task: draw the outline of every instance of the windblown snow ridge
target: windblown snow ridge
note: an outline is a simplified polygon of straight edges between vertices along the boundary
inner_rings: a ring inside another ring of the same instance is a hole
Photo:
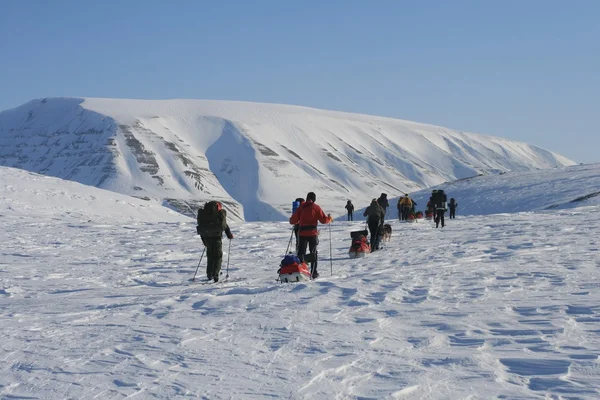
[[[17,108],[0,113],[0,164],[75,181],[166,205],[188,215],[194,215],[198,205],[209,199],[221,199],[233,220],[286,220],[289,215],[292,199],[315,190],[320,204],[333,212],[343,210],[346,199],[364,203],[384,192],[391,197],[425,188],[447,181],[502,172],[554,168],[574,164],[572,160],[531,145],[488,136],[453,131],[445,128],[394,119],[283,105],[225,101],[179,100],[150,101],[143,100],[53,98],[31,101]]]

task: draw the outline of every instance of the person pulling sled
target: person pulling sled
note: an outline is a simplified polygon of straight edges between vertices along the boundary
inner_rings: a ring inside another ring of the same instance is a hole
[[[366,209],[363,216],[367,217],[367,223],[370,234],[370,251],[373,252],[379,249],[379,240],[384,222],[384,217],[385,213],[382,207],[378,204],[377,199],[373,199],[370,204]]]
[[[311,264],[311,273],[312,279],[316,279],[319,275],[317,270],[318,264],[318,254],[317,247],[319,242],[317,229],[318,223],[327,224],[331,223],[334,219],[329,215],[325,215],[320,206],[315,203],[316,197],[315,192],[309,192],[304,203],[293,214],[289,221],[293,225],[298,224],[299,229],[298,257],[303,263],[306,258],[310,258]],[[310,257],[306,257],[306,251],[308,245]]]

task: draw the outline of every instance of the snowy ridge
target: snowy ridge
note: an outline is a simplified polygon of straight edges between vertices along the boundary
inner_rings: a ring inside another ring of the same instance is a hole
[[[321,205],[335,210],[348,199],[364,203],[383,192],[392,197],[407,191],[411,192],[443,182],[484,174],[559,167],[574,164],[571,160],[531,145],[488,136],[458,132],[439,127],[394,119],[283,105],[225,101],[171,100],[158,101],[102,99],[55,98],[32,101],[22,106],[0,113],[0,164],[67,179],[164,204],[191,215],[200,203],[213,198],[222,199],[233,220],[286,220],[293,199],[315,190]]]
[[[12,168],[0,167],[0,213],[4,215],[21,215],[43,216],[54,219],[75,219],[100,221],[105,220],[120,220],[124,222],[133,221],[137,223],[146,222],[190,222],[189,218],[167,208],[125,195],[84,185],[79,183],[42,175]]]
[[[481,176],[455,181],[409,194],[417,203],[417,209],[424,210],[433,189],[443,189],[447,195],[448,200],[453,197],[458,201],[459,205],[457,211],[458,215],[481,215],[575,208],[585,206],[600,206],[600,164],[586,164],[542,171],[510,172],[498,175]],[[390,199],[390,205],[395,209],[398,198]],[[397,217],[394,209],[391,217]]]
[[[319,279],[311,283],[276,284],[276,271],[292,231],[286,222],[232,223],[234,240],[224,243],[224,268],[231,280],[214,285],[189,284],[202,250],[191,219],[181,223],[170,219],[177,214],[150,208],[149,203],[90,187],[0,166],[0,295],[2,332],[0,398],[76,399],[184,399],[457,399],[597,399],[600,395],[598,375],[600,340],[600,287],[599,270],[600,206],[582,202],[578,208],[466,217],[460,214],[442,230],[425,221],[409,224],[391,220],[393,235],[385,249],[361,259],[348,259],[349,232],[363,227],[362,222],[337,222],[321,229]],[[574,197],[585,197],[590,189],[579,180],[597,176],[600,165],[566,168],[556,175],[538,171],[527,178],[534,183],[527,192],[515,190],[512,206],[535,210],[540,200],[550,196],[556,204],[569,204]],[[494,188],[510,187],[516,176],[503,174]],[[494,196],[493,190],[481,190],[482,195]],[[115,207],[117,199],[131,204]],[[204,275],[204,259],[198,275]]]

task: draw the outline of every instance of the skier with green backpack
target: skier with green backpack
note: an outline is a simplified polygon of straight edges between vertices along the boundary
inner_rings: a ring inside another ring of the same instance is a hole
[[[197,219],[197,232],[201,237],[202,241],[206,248],[207,260],[207,266],[206,271],[208,280],[213,280],[218,282],[222,264],[223,253],[222,248],[222,235],[224,231],[229,240],[233,239],[233,235],[231,232],[226,220],[226,212],[222,207],[221,203],[217,201],[208,201],[203,208],[199,208]]]

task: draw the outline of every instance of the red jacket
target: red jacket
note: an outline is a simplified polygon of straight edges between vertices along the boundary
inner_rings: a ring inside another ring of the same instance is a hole
[[[299,224],[299,236],[317,236],[318,234],[317,226],[318,222],[325,224],[331,223],[331,219],[324,213],[320,206],[316,204],[311,200],[307,200],[299,207],[289,220],[291,225]]]

